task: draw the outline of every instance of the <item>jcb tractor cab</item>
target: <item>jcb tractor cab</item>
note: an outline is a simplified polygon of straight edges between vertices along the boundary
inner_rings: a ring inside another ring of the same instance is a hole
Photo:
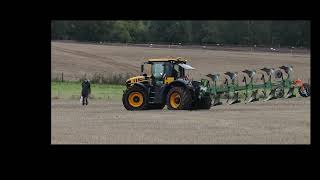
[[[197,108],[202,108],[209,109],[211,105],[211,99],[209,95],[200,97],[199,95],[200,89],[200,82],[196,81],[190,81],[185,74],[185,70],[194,69],[194,68],[186,64],[187,61],[181,58],[162,58],[158,59],[150,59],[141,65],[141,76],[132,77],[126,81],[127,89],[124,91],[122,100],[124,107],[128,110],[158,109],[162,109],[166,104],[168,109],[173,110],[177,110]],[[144,73],[144,65],[151,65],[151,76]]]

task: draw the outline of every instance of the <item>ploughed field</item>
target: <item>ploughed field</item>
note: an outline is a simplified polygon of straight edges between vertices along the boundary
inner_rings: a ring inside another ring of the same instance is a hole
[[[288,64],[292,65],[294,69],[293,78],[299,78],[307,82],[310,77],[310,54],[298,54],[266,52],[254,52],[232,51],[220,51],[200,49],[184,49],[162,48],[139,47],[125,46],[114,46],[74,43],[51,42],[51,70],[53,75],[57,74],[64,73],[64,79],[74,79],[85,74],[89,75],[96,73],[131,73],[135,75],[140,75],[140,64],[148,58],[156,58],[170,56],[188,58],[188,64],[197,69],[187,72],[196,80],[202,78],[206,78],[205,75],[214,72],[219,73],[224,77],[223,73],[230,71],[241,71],[247,69],[257,69],[257,78],[260,77],[260,69],[264,67],[277,68],[280,66]]]
[[[162,144],[272,144],[310,144],[310,98],[303,98],[299,96],[291,99],[277,99],[266,102],[259,101],[248,104],[240,103],[228,106],[223,99],[223,105],[213,107],[209,110],[181,111],[168,111],[165,106],[164,110],[128,111],[122,106],[121,97],[110,99],[89,99],[89,106],[80,106],[79,99],[69,98],[51,99],[51,144],[77,144],[81,143],[98,144],[147,144],[151,143]],[[295,55],[280,53],[261,53],[230,51],[221,51],[194,49],[179,49],[119,46],[93,45],[87,44],[51,42],[51,73],[64,73],[64,79],[75,79],[85,73],[89,74],[97,72],[110,72],[139,74],[140,64],[148,58],[154,58],[168,56],[179,56],[187,58],[190,65],[197,69],[188,73],[195,79],[205,78],[205,74],[216,72],[222,74],[227,71],[241,71],[245,69],[260,69],[264,67],[277,67],[288,64],[293,65],[293,78],[299,78],[307,82],[310,77],[310,54],[304,54]],[[261,71],[257,71],[257,79],[259,76]]]
[[[201,143],[206,144],[270,144],[310,144],[310,98],[298,97],[286,100],[273,100],[266,102],[256,102],[249,104],[222,105],[213,107],[209,110],[183,111],[170,111],[165,108],[162,110],[128,111],[124,109],[121,102],[115,102],[103,100],[93,100],[89,101],[89,105],[84,107],[79,104],[79,100],[52,100],[51,125],[51,143],[56,144],[77,144],[81,143],[98,144],[147,144],[152,143],[169,144],[173,143],[178,144],[197,144]]]

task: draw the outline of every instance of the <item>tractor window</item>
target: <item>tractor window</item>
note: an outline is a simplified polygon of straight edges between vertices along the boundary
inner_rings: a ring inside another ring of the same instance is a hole
[[[162,77],[164,72],[164,67],[162,63],[154,63],[152,67],[152,75],[156,78],[158,79]]]
[[[176,72],[175,78],[176,77],[181,77],[180,68],[180,66],[176,64],[174,64],[174,69]]]
[[[174,69],[176,72],[176,76],[175,77],[179,78],[185,76],[185,73],[183,72],[185,72],[183,68],[177,64],[174,64]]]
[[[172,63],[167,63],[166,61],[164,71],[167,77],[168,76],[172,76],[172,70],[173,66]]]

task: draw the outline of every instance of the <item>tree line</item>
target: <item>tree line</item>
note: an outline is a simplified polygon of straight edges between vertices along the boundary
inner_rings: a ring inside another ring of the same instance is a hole
[[[221,44],[244,45],[286,46],[303,47],[310,47],[310,21],[296,20],[276,20],[272,21],[262,20],[209,20],[211,21],[197,20],[192,21],[186,20],[177,21],[169,20],[154,20],[150,21],[130,20],[108,21],[95,21],[91,20],[81,21],[72,20],[66,21],[57,20],[51,22],[51,40],[67,40],[117,42],[130,43],[173,43],[202,44]]]

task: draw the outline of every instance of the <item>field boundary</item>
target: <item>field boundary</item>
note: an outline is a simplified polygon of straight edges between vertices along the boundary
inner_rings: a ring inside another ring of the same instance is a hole
[[[70,40],[51,40],[51,42],[70,43],[89,44],[98,45],[119,46],[145,47],[156,48],[182,49],[204,49],[208,50],[227,51],[232,51],[253,52],[269,52],[276,53],[297,54],[310,54],[310,50],[309,48],[299,47],[292,48],[287,46],[283,47],[267,46],[259,45],[253,46],[241,45],[237,45],[215,44],[206,44],[202,45],[190,44],[179,44],[157,43],[152,43],[154,42],[146,43],[129,43],[107,42],[89,42]]]

